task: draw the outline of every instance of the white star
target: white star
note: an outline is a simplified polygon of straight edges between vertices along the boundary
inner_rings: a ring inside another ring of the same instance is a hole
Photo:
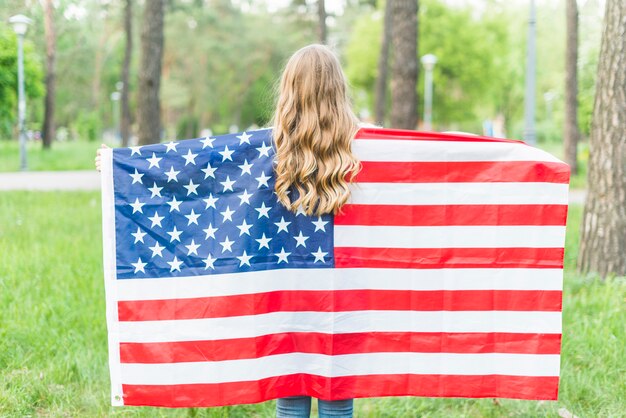
[[[277,233],[284,231],[288,233],[288,231],[287,226],[292,222],[288,222],[284,220],[284,217],[281,217],[281,221],[274,224],[279,227]]]
[[[177,201],[175,196],[174,195],[171,202],[166,202],[171,206],[170,209],[170,213],[176,210],[180,212],[180,208],[179,207],[182,202],[183,201]]]
[[[195,165],[195,158],[196,158],[198,154],[193,154],[190,149],[189,149],[187,154],[182,157],[186,160],[185,165],[191,164]]]
[[[152,257],[154,257],[158,254],[161,258],[162,256],[162,250],[166,248],[161,246],[160,246],[158,242],[156,242],[154,247],[149,247],[152,252],[153,252]]]
[[[153,228],[157,225],[160,227],[162,227],[161,222],[164,218],[164,217],[159,216],[158,211],[155,211],[155,213],[153,217],[148,217],[152,222],[151,228]]]
[[[323,263],[325,263],[324,256],[325,256],[329,253],[325,252],[323,252],[321,251],[321,247],[319,247],[317,252],[311,253],[315,258],[315,259],[314,263],[320,261]]]
[[[268,180],[271,179],[271,176],[266,176],[265,173],[262,172],[261,176],[260,177],[256,177],[256,181],[257,180],[259,184],[259,189],[263,184],[265,187],[269,187],[268,184]]]
[[[208,228],[202,230],[206,233],[206,239],[208,240],[210,237],[215,239],[215,232],[218,231],[218,228],[213,228],[211,222],[208,227]]]
[[[241,195],[237,196],[241,199],[240,205],[242,205],[244,203],[250,204],[250,197],[254,195],[253,194],[249,194],[246,189]]]
[[[223,191],[224,192],[228,191],[226,190],[234,191],[233,188],[233,184],[236,182],[230,180],[229,176],[228,175],[226,181],[222,182],[219,183],[223,185],[224,188]]]
[[[301,245],[306,248],[306,240],[310,237],[306,236],[303,236],[302,231],[300,231],[298,236],[294,237],[293,238],[297,241],[296,248]]]
[[[134,244],[135,243],[140,242],[144,243],[143,237],[148,234],[141,231],[139,227],[137,228],[137,232],[133,233],[131,233],[135,238]]]
[[[207,137],[200,141],[203,145],[203,149],[207,147],[213,148],[213,143],[215,140],[215,138],[210,138],[208,135]]]
[[[146,160],[150,163],[150,164],[148,168],[149,169],[153,167],[160,168],[159,165],[159,161],[163,159],[161,158],[157,158],[154,152],[152,153],[152,157]]]
[[[280,264],[281,261],[287,263],[288,263],[288,259],[286,258],[292,253],[288,252],[285,252],[284,248],[283,246],[280,253],[275,254],[278,258],[278,262],[276,263]]]
[[[164,188],[162,187],[157,187],[156,182],[154,182],[153,185],[153,187],[147,189],[151,191],[152,194],[151,197],[152,198],[159,196],[157,197],[162,197],[160,191]]]
[[[196,190],[199,186],[199,184],[194,184],[192,180],[190,179],[188,185],[183,185],[183,187],[184,187],[188,190],[187,195],[188,196],[191,194],[196,194],[197,196],[197,192]]]
[[[209,197],[203,200],[206,204],[206,209],[210,208],[208,207],[213,207],[215,210],[216,208],[215,204],[218,200],[218,198],[214,198],[212,195],[212,193],[210,193]]]
[[[178,231],[175,225],[174,228],[171,232],[167,232],[167,234],[171,236],[170,242],[179,241],[180,243],[180,238],[179,238],[182,233],[182,231]]]
[[[250,144],[249,138],[253,137],[251,136],[253,135],[249,135],[245,132],[243,132],[242,135],[238,135],[237,138],[240,139],[240,144],[238,145],[242,145],[244,143]]]
[[[192,253],[196,255],[198,255],[197,250],[200,246],[200,244],[195,244],[195,240],[194,242],[193,238],[190,245],[185,245],[185,246],[188,250],[188,255],[191,255]]]
[[[229,150],[227,146],[226,145],[224,151],[220,151],[219,154],[221,154],[223,157],[222,163],[223,162],[227,160],[233,161],[232,159],[232,155],[234,152],[234,150]]]
[[[168,262],[170,261],[167,262],[170,266],[171,267],[170,272],[177,271],[181,272],[180,267],[182,263],[183,265],[182,261],[178,260],[176,256],[175,256],[173,260],[174,261]]]
[[[135,171],[134,174],[129,174],[132,178],[133,180],[131,184],[139,183],[142,184],[141,177],[143,177],[144,174],[142,174],[138,173],[137,169],[135,167]]]
[[[232,243],[233,245],[234,241],[229,241],[229,239],[227,236],[226,239],[224,241],[220,242],[220,245],[223,247],[222,252],[228,251],[232,252]]]
[[[271,146],[269,146],[265,145],[265,142],[263,142],[261,147],[257,148],[260,154],[259,153],[259,157],[264,156],[265,156],[269,157],[269,150],[271,150]]]
[[[249,229],[254,225],[250,224],[247,224],[245,220],[245,218],[240,226],[239,224],[236,228],[240,229],[240,236],[244,235],[242,234],[248,234],[246,235],[250,236]]]
[[[169,172],[165,172],[168,178],[168,182],[172,181],[172,180],[177,182],[177,175],[181,172],[179,171],[175,171],[172,165]]]
[[[141,153],[140,151],[141,147],[139,146],[133,146],[135,147],[130,147],[131,151],[131,156],[135,154],[136,153],[140,155],[141,157]]]
[[[138,212],[143,213],[142,208],[145,204],[146,203],[140,203],[138,198],[136,198],[135,202],[129,205],[133,207],[133,211],[132,213]]]
[[[134,273],[136,273],[140,271],[144,273],[145,273],[144,267],[148,264],[147,263],[143,263],[140,257],[137,262],[138,263],[131,263],[131,264],[135,269]]]
[[[300,215],[307,216],[305,212],[303,207],[301,206],[300,205],[297,209],[296,216]]]
[[[186,215],[184,215],[188,220],[188,226],[192,224],[192,223],[198,225],[197,218],[202,215],[200,214],[196,214],[193,209],[192,209],[190,214]]]
[[[166,146],[166,153],[170,151],[172,151],[176,152],[176,146],[179,144],[172,141],[168,142],[170,143],[165,144]]]
[[[247,254],[245,250],[244,251],[242,256],[237,256],[236,259],[237,257],[240,261],[240,263],[239,267],[241,267],[245,264],[248,264],[246,265],[250,266],[250,259],[253,257],[248,255]]]
[[[214,172],[218,169],[216,168],[218,167],[214,168],[208,163],[206,168],[200,170],[202,171],[206,174],[205,175],[204,179],[207,179],[209,177],[215,178]]]
[[[259,219],[262,217],[266,217],[269,219],[268,211],[273,207],[266,207],[264,202],[262,202],[262,206],[258,208],[255,208],[255,210],[259,212],[258,219]]]
[[[325,225],[329,222],[327,221],[323,221],[321,217],[322,216],[319,216],[317,221],[312,221],[313,225],[315,225],[315,232],[319,230],[325,232]]]
[[[273,239],[271,238],[266,238],[265,234],[263,232],[262,238],[256,240],[259,244],[259,250],[264,247],[268,249],[269,249],[269,242]]]
[[[228,205],[226,211],[220,212],[224,219],[223,220],[224,223],[227,219],[228,220],[232,221],[232,214],[236,211],[228,209],[230,208],[229,207]]]
[[[205,265],[205,270],[209,268],[210,267],[215,270],[214,263],[217,259],[212,257],[211,253],[210,255],[209,253],[207,257],[205,260],[203,260],[206,266]]]
[[[246,174],[250,174],[251,176],[251,169],[253,166],[253,164],[249,164],[247,161],[247,159],[245,159],[243,165],[238,165],[238,166],[242,171],[241,175]]]

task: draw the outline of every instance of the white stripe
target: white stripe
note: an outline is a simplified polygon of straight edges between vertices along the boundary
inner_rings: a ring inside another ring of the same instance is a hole
[[[481,375],[546,376],[558,376],[560,356],[555,354],[507,354],[495,353],[473,354],[439,353],[372,353],[329,356],[320,354],[302,353],[281,354],[253,359],[230,360],[226,361],[152,364],[122,364],[123,383],[137,385],[164,385],[218,383],[258,380],[275,376],[303,373],[331,377],[385,374]]]
[[[568,185],[555,183],[509,182],[505,183],[358,183],[351,186],[351,199],[349,203],[356,204],[389,205],[433,205],[506,204],[568,204]]]
[[[563,269],[523,268],[489,269],[472,268],[438,269],[389,269],[355,268],[348,269],[282,269],[202,276],[144,279],[129,279],[117,280],[117,293],[120,300],[156,300],[182,298],[209,297],[268,292],[283,290],[337,290],[360,289],[405,290],[562,290]]]
[[[407,140],[355,140],[352,144],[352,149],[356,156],[362,161],[416,162],[427,161],[455,162],[460,161],[534,161],[563,162],[545,151],[520,143],[496,142],[437,141]]]
[[[411,226],[336,226],[334,232],[334,247],[402,248],[512,248],[516,247],[545,248],[563,247],[565,239],[565,226]]]
[[[265,314],[205,319],[119,322],[120,342],[156,342],[213,340],[236,338],[246,338],[276,333],[293,332],[345,333],[358,332],[500,332],[523,333],[561,333],[561,312],[511,311],[373,311],[324,312],[274,312]]]

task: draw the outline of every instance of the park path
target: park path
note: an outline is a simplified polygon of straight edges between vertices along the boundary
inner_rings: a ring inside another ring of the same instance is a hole
[[[100,173],[94,170],[85,170],[84,171],[24,172],[0,173],[0,191],[15,190],[37,190],[42,191],[63,190],[67,191],[94,190],[100,190]],[[569,204],[583,204],[586,194],[585,190],[573,189],[569,193]]]

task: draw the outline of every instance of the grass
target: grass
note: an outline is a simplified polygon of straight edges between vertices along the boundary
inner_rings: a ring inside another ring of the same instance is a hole
[[[98,193],[62,193],[4,192],[0,197],[0,416],[101,417],[109,416],[132,417],[270,417],[274,415],[274,402],[221,408],[172,410],[160,408],[110,408],[104,297],[101,261],[100,202]],[[615,278],[604,281],[578,275],[572,270],[575,264],[581,208],[573,207],[569,210],[564,301],[564,328],[560,398],[558,402],[544,402],[501,400],[497,403],[490,399],[478,400],[403,398],[360,399],[355,402],[357,417],[555,417],[562,406],[580,417],[624,417],[626,413],[623,402],[626,398],[624,358],[626,359],[624,317],[626,286],[625,278]]]
[[[43,150],[40,143],[29,142],[27,145],[27,163],[29,171],[51,171],[74,170],[82,170],[93,169],[96,149],[100,146],[100,143],[83,141],[69,141],[67,142],[54,142],[50,150]],[[0,140],[0,172],[5,172],[18,171],[20,168],[20,162],[19,145],[17,141],[12,141]]]

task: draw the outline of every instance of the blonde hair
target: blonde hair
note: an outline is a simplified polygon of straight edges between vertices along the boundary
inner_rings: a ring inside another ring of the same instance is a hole
[[[310,45],[295,52],[286,65],[280,81],[277,104],[273,122],[273,135],[276,148],[275,165],[275,191],[280,202],[292,212],[301,207],[307,215],[319,215],[327,213],[337,213],[350,197],[349,184],[360,169],[360,163],[351,152],[351,141],[358,128],[358,121],[351,108],[347,93],[346,81],[338,59],[328,47],[321,45]],[[291,190],[296,192],[295,196],[288,196]]]

